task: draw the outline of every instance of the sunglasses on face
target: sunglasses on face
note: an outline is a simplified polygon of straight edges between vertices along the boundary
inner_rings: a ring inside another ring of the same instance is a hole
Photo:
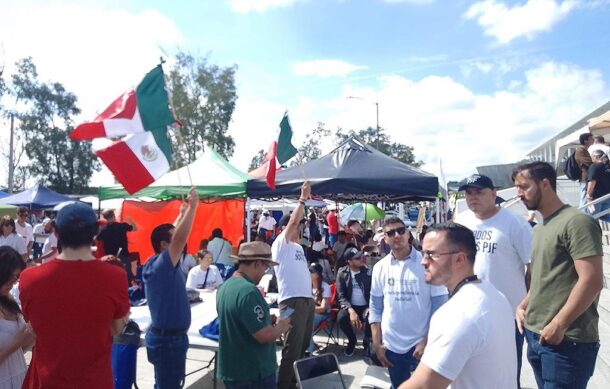
[[[406,227],[402,226],[404,227],[400,227],[393,229],[385,231],[385,235],[389,237],[390,238],[394,237],[396,234],[397,233],[402,236],[403,235],[406,233]]]

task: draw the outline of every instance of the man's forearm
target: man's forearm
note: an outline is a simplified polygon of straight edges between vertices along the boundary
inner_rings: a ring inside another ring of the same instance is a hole
[[[370,323],[371,332],[373,345],[381,345],[382,343],[382,335],[381,330],[380,323]]]

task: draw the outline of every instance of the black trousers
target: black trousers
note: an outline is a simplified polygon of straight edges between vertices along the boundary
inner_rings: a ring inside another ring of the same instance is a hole
[[[356,336],[353,328],[350,321],[350,316],[348,310],[342,310],[338,313],[337,320],[339,325],[341,329],[347,337],[350,343],[356,343]],[[372,339],[371,331],[368,319],[363,316],[364,312],[368,307],[366,306],[351,306],[356,312],[364,327],[365,339]]]

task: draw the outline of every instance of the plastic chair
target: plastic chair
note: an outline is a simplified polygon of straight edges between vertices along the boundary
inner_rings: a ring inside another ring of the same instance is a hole
[[[334,334],[334,329],[336,326],[339,309],[335,307],[336,295],[336,284],[330,284],[331,295],[329,299],[329,304],[331,308],[329,317],[325,320],[319,323],[317,327],[313,330],[313,336],[317,335],[321,330],[327,335],[327,339],[326,344],[324,348],[325,349],[329,346],[331,339],[335,345],[339,345],[338,339]]]
[[[294,362],[293,366],[298,385],[302,389],[336,388],[347,389],[339,365],[338,361],[335,355],[330,353],[301,359]]]

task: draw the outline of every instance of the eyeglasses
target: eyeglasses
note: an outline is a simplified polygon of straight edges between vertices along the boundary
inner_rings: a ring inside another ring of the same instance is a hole
[[[30,215],[27,213],[22,213],[18,216],[26,217]]]
[[[403,236],[406,232],[406,227],[402,226],[404,227],[400,227],[393,229],[385,231],[385,235],[391,238],[395,236],[396,233],[399,233],[397,234]]]
[[[438,260],[441,256],[445,255],[456,254],[454,253],[458,253],[461,251],[456,251],[440,253],[436,253],[432,251],[425,251],[423,252],[423,256],[425,259],[434,260]]]

